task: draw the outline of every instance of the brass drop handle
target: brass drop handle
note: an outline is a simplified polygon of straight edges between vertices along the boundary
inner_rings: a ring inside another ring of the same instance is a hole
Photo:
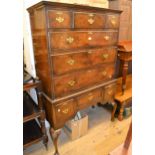
[[[88,40],[91,41],[92,39],[92,37],[88,37]]]
[[[66,62],[70,65],[74,65],[75,61],[76,60],[70,59]]]
[[[62,109],[62,113],[67,114],[69,111],[69,109],[67,108],[63,110]]]
[[[68,82],[68,85],[72,87],[73,86],[75,85],[75,81],[73,80],[72,80]]]
[[[56,21],[60,23],[62,23],[64,20],[64,18],[59,16],[60,17],[56,17]]]
[[[103,76],[106,76],[107,74],[106,70],[105,72],[104,70],[102,73]]]
[[[91,26],[93,24],[95,20],[93,18],[89,18],[88,21],[88,22]]]
[[[69,37],[65,40],[68,41],[66,42],[70,44],[74,42],[74,38],[73,37]]]
[[[67,107],[66,109],[62,110],[62,113],[67,114],[69,110]],[[59,109],[56,111],[61,112],[61,110]]]
[[[94,97],[91,92],[89,95],[88,93],[88,100],[91,101]]]
[[[116,23],[115,19],[112,19],[111,22],[114,27],[116,24]]]
[[[108,54],[104,54],[103,53],[102,58],[107,59],[109,55]]]
[[[107,42],[110,38],[109,36],[105,36],[104,38]]]

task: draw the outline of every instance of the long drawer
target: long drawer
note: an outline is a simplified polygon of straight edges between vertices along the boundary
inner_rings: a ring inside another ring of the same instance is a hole
[[[50,32],[50,45],[51,49],[62,49],[60,50],[69,49],[76,49],[88,47],[95,47],[109,45],[116,45],[118,37],[118,32],[116,31],[80,31],[69,31],[65,32]]]
[[[53,69],[54,75],[60,75],[68,72],[75,71],[81,69],[85,69],[85,68],[104,63],[110,63],[115,61],[116,55],[116,49],[111,47],[109,48],[101,48],[85,50],[77,51],[80,53],[72,53],[60,55],[53,56],[51,57],[53,64]]]
[[[55,97],[61,97],[66,95],[70,93],[72,93],[91,86],[96,84],[103,83],[103,82],[111,79],[114,73],[114,64],[108,65],[101,65],[98,67],[93,68],[85,70],[74,72],[75,73],[66,74],[62,76],[55,77],[53,80],[54,86],[54,93]]]

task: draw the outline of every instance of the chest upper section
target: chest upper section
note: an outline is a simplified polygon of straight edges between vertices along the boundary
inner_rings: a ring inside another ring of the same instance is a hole
[[[119,14],[112,12],[102,12],[104,13],[98,12],[93,12],[93,10],[79,10],[81,11],[75,10],[63,10],[65,9],[60,10],[55,8],[56,9],[49,9],[46,11],[48,23],[48,28],[57,28],[57,29],[62,28],[66,28],[85,29],[104,29],[102,28],[118,29],[119,27]]]

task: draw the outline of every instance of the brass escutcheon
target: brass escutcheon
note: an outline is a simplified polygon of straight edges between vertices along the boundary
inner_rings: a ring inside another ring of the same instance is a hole
[[[72,80],[68,82],[68,85],[72,87],[73,86],[75,85],[75,81],[73,80]]]
[[[93,13],[89,13],[88,16],[93,17],[95,15]]]
[[[74,38],[73,37],[69,37],[65,40],[70,44],[74,42]]]
[[[71,59],[70,59],[66,62],[70,65],[73,65],[75,62],[75,60]]]

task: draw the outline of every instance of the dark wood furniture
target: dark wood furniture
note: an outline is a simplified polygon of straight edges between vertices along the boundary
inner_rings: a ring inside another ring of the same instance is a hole
[[[128,64],[130,60],[131,62],[132,58],[132,41],[122,41],[118,43],[118,57],[121,61],[121,65],[120,70],[122,73],[122,93],[123,95],[126,88],[126,78],[128,71]]]
[[[29,8],[28,9],[30,15],[34,52],[37,76],[42,80],[47,118],[51,126],[50,132],[55,146],[55,154],[58,154],[58,150],[57,141],[60,134],[60,129],[64,126],[65,122],[75,116],[78,111],[93,105],[99,102],[104,103],[109,102],[113,102],[115,93],[116,81],[113,76],[115,72],[115,64],[117,56],[117,48],[119,28],[119,20],[121,11],[87,6],[49,2],[43,1]],[[112,113],[112,117],[116,109],[115,107]]]
[[[120,25],[119,37],[119,41],[128,40],[132,40],[132,0],[109,0],[109,8],[114,9],[121,9],[123,11],[120,17],[121,22]]]
[[[43,108],[42,99],[41,85],[40,81],[36,80],[32,78],[31,82],[24,83],[23,88],[23,147],[24,149],[29,146],[33,144],[42,140],[46,148],[47,148],[48,137],[47,137],[45,125],[45,113]],[[38,105],[35,103],[29,94],[29,90],[31,89],[35,89],[37,93],[38,101]],[[36,118],[40,119],[39,120],[39,124],[37,123]],[[33,83],[32,81],[33,79]]]
[[[130,143],[131,145],[132,135],[132,123],[131,121],[130,125],[126,138],[124,144],[124,148],[129,149]]]
[[[129,74],[126,79],[126,89],[123,95],[122,94],[122,77],[120,78],[118,78],[117,82],[117,86],[116,91],[115,98],[116,104],[117,102],[120,106],[119,114],[118,116],[118,120],[122,121],[123,120],[124,106],[130,102],[132,101],[132,74]]]

